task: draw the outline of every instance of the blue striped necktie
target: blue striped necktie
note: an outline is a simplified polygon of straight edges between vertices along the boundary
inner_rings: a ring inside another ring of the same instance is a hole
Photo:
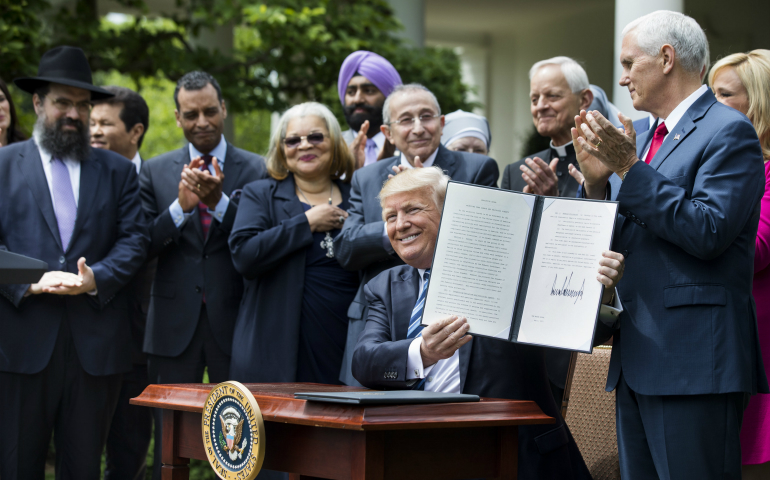
[[[419,296],[411,314],[407,335],[407,339],[413,339],[421,336],[424,327],[421,324],[421,320],[424,309],[425,302],[430,275],[430,269],[427,269],[424,273],[424,283]],[[423,378],[412,387],[414,390],[424,390],[425,379]]]

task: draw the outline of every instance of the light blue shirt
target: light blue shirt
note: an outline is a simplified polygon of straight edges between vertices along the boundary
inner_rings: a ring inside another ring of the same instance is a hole
[[[181,227],[193,212],[185,213],[179,203],[177,198],[169,207],[169,212],[174,223],[177,228]],[[209,154],[217,159],[220,169],[224,172],[226,159],[227,143],[223,134],[219,143]],[[221,222],[229,204],[229,197],[223,192],[220,200],[214,210],[207,208],[208,213],[217,221]],[[190,160],[205,155],[200,152],[190,143],[188,143]],[[209,165],[209,170],[212,175],[216,175],[213,165]]]

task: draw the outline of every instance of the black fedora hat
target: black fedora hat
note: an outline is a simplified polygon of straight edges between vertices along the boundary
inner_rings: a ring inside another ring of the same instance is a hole
[[[24,77],[13,79],[16,86],[29,93],[34,93],[40,87],[50,83],[55,83],[84,89],[92,92],[91,99],[95,100],[108,98],[114,95],[106,90],[93,85],[90,66],[82,49],[69,46],[60,46],[47,51],[40,60],[37,77]]]

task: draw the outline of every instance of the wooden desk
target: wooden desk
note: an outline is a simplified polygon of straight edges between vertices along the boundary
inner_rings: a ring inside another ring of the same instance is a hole
[[[291,472],[291,480],[321,478],[338,480],[431,479],[445,480],[475,478],[516,479],[517,473],[518,425],[554,423],[554,419],[545,415],[534,402],[487,399],[474,403],[380,406],[364,406],[310,402],[293,398],[295,391],[353,391],[362,389],[329,385],[276,383],[272,384],[246,384],[258,403],[264,420],[266,453],[263,469]],[[206,460],[201,431],[202,406],[214,384],[176,384],[172,385],[151,385],[138,397],[131,400],[131,404],[163,409],[162,480],[188,480],[190,458]]]

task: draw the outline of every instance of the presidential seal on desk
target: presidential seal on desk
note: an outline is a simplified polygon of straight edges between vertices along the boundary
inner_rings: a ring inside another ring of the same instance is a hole
[[[261,469],[265,453],[265,436],[263,419],[258,405],[251,392],[238,382],[228,381],[215,386],[209,394],[204,405],[202,420],[202,432],[205,452],[212,467],[221,478],[227,480],[253,480]]]

